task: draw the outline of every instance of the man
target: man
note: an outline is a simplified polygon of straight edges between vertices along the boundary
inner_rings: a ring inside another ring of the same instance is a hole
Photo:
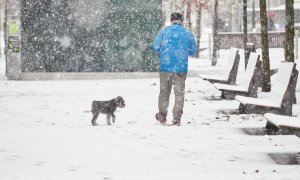
[[[174,85],[175,103],[173,109],[173,125],[177,125],[180,126],[181,121],[181,117],[183,113],[184,102],[185,88],[185,81],[187,76],[188,66],[188,55],[196,55],[196,42],[194,37],[191,31],[190,31],[182,25],[183,19],[181,13],[171,13],[171,25],[161,29],[155,38],[153,45],[153,49],[160,53],[160,91],[158,103],[159,112],[155,116],[158,121],[164,125],[166,123],[167,111],[169,104],[169,100],[172,86]]]

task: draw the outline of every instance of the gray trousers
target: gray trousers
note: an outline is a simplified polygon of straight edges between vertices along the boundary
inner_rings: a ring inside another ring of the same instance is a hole
[[[168,111],[169,101],[172,87],[174,84],[175,103],[173,109],[173,119],[180,120],[183,113],[184,102],[185,90],[185,83],[187,75],[187,73],[182,73],[164,72],[160,72],[160,91],[158,105],[160,115],[161,114],[167,116]]]

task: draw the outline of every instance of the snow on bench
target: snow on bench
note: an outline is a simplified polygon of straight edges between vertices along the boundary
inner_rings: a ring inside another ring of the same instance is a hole
[[[271,92],[265,93],[263,97],[255,98],[251,97],[237,96],[234,98],[240,102],[240,108],[239,106],[240,113],[252,113],[263,114],[267,112],[272,112],[277,114],[292,115],[292,107],[295,96],[295,89],[297,81],[298,73],[296,69],[296,63],[286,62],[280,65],[276,78],[274,80]]]
[[[259,60],[260,56],[258,53],[251,52],[250,55],[249,60],[246,71],[245,72],[242,78],[242,80],[240,84],[233,85],[217,83],[214,83],[214,85],[218,90],[222,91],[221,97],[227,99],[232,99],[237,95],[243,95],[247,96],[256,97],[257,95],[257,90],[258,88],[261,71],[261,61]]]
[[[266,127],[268,134],[294,134],[299,136],[300,134],[300,119],[295,117],[279,115],[274,114],[270,113],[267,113],[263,116],[266,118],[267,122]]]
[[[199,74],[199,77],[212,83],[218,83],[231,84],[235,84],[236,82],[236,78],[238,70],[239,63],[240,59],[239,50],[235,48],[231,48],[230,52],[227,59],[227,63],[225,64],[225,68],[221,71],[221,75],[218,76],[210,75]]]

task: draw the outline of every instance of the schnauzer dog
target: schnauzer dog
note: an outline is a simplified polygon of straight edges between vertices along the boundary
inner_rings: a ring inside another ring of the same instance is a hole
[[[115,123],[115,118],[114,112],[116,111],[117,107],[122,108],[126,107],[125,106],[125,102],[121,96],[120,96],[108,101],[94,101],[92,102],[91,111],[93,115],[92,121],[92,125],[95,126],[99,125],[96,122],[97,119],[100,113],[105,114],[106,114],[107,124],[110,125],[112,125],[111,124],[110,120],[112,116],[112,122]]]

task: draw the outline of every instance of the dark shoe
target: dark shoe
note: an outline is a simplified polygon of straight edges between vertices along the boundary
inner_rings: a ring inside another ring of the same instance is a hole
[[[160,113],[156,113],[155,117],[157,121],[158,121],[162,124],[164,125],[166,122],[166,116]]]
[[[181,124],[181,120],[179,119],[173,119],[172,123],[174,124],[172,125],[180,126]]]

